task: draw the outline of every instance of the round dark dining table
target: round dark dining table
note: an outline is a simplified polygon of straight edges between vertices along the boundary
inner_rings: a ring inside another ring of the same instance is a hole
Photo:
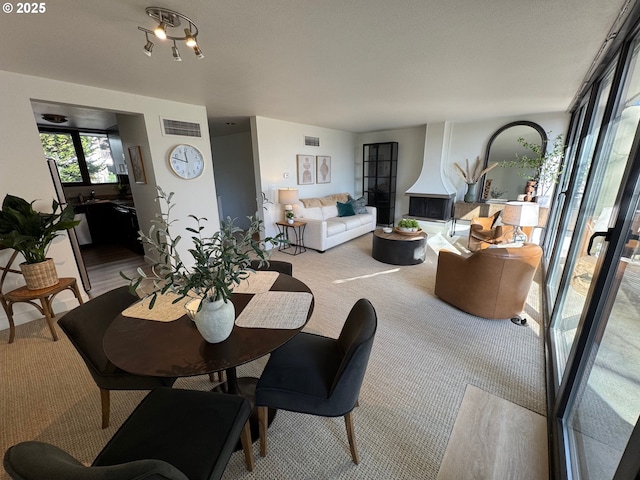
[[[299,333],[309,320],[314,308],[314,301],[312,296],[305,322],[299,328],[291,329],[267,328],[245,328],[234,325],[231,335],[223,342],[212,344],[205,341],[190,318],[186,314],[176,320],[165,322],[128,317],[121,314],[114,320],[105,333],[103,345],[106,356],[116,366],[133,374],[163,377],[182,377],[206,374],[226,370],[227,380],[224,391],[246,396],[251,400],[258,379],[247,377],[237,378],[235,367],[259,358],[273,351]],[[268,291],[313,293],[303,282],[280,272]],[[232,299],[238,317],[254,295],[250,293],[233,293]]]

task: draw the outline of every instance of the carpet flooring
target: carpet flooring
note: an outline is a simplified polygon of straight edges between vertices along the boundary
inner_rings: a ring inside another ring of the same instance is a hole
[[[295,257],[275,251],[272,258],[292,261],[295,276],[307,284],[315,296],[315,310],[305,330],[336,337],[352,305],[360,298],[368,298],[377,310],[379,325],[360,397],[360,405],[354,412],[355,429],[361,460],[360,466],[351,462],[343,418],[321,418],[280,411],[269,430],[269,455],[261,459],[255,444],[256,469],[247,473],[241,453],[234,453],[223,479],[436,479],[467,385],[471,385],[539,414],[545,415],[544,349],[539,310],[541,285],[534,283],[525,312],[530,324],[523,328],[506,321],[491,321],[468,315],[437,299],[433,294],[438,251],[443,248],[462,251],[464,242],[439,234],[430,235],[426,262],[417,266],[392,266],[371,259],[371,233],[322,253],[310,250]],[[89,463],[144,396],[145,392],[112,392],[111,427],[100,430],[100,394],[77,353],[63,334],[59,342],[52,342],[44,319],[18,326],[16,342],[7,346],[8,331],[0,332],[0,451],[17,442],[32,439],[54,443],[85,463]],[[177,380],[175,388],[211,389],[207,375]],[[238,367],[238,375],[259,376],[267,358]]]

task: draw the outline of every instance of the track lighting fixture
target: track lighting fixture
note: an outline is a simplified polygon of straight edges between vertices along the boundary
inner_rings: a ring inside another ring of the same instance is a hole
[[[186,28],[184,29],[185,35],[185,41],[186,45],[192,48],[196,47],[197,43],[195,38],[192,34],[190,29]]]
[[[151,57],[154,44],[149,40],[148,35],[149,34],[145,33],[146,37],[146,44],[144,47],[144,52],[147,56]]]
[[[173,57],[174,61],[182,61],[182,59],[180,55],[176,45],[175,40],[174,40],[172,48]]]
[[[154,30],[154,34],[159,38],[163,40],[167,39],[166,27],[166,23],[164,22],[160,22],[160,23]]]
[[[186,46],[192,48],[197,58],[205,57],[197,42],[198,29],[191,19],[180,13],[160,7],[149,7],[145,10],[148,15],[159,23],[156,28],[152,30],[139,26],[138,29],[145,33],[146,43],[144,47],[144,52],[147,56],[151,57],[154,44],[149,38],[150,34],[161,40],[169,40],[173,42],[171,49],[174,61],[183,61],[177,47],[176,41],[184,41]],[[183,23],[189,26],[186,28],[179,28]]]

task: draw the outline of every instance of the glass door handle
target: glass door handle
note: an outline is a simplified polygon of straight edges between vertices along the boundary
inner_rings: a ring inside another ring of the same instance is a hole
[[[613,229],[611,228],[610,228],[606,231],[602,231],[596,232],[592,235],[591,236],[588,243],[587,251],[587,255],[591,256],[591,251],[593,244],[594,239],[598,237],[604,237],[604,241],[609,241]]]

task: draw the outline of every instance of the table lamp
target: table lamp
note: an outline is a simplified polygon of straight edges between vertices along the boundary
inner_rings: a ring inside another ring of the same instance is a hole
[[[507,202],[502,213],[502,223],[506,225],[511,225],[515,227],[514,230],[512,242],[527,242],[527,235],[521,230],[521,227],[532,227],[538,225],[539,207],[537,203],[529,202]]]
[[[284,205],[285,215],[286,220],[286,211],[290,211],[293,210],[293,203],[297,202],[298,198],[298,189],[294,188],[280,188],[278,191],[278,203]]]

